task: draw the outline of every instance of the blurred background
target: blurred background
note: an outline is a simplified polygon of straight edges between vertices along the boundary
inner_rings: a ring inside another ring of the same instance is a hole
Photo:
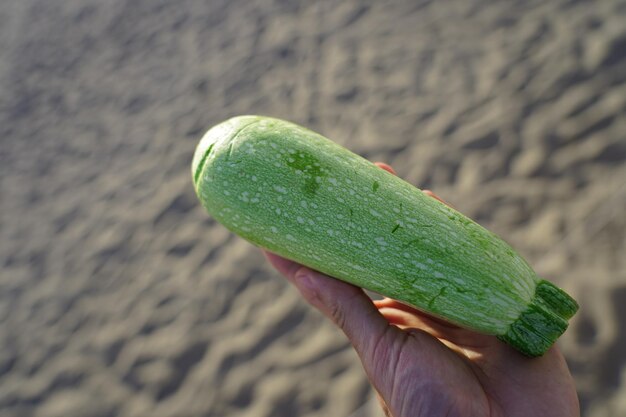
[[[264,114],[308,126],[369,159],[390,163],[402,178],[422,188],[428,188],[512,244],[543,276],[557,283],[579,300],[582,308],[559,343],[574,373],[585,417],[626,416],[626,1],[483,1],[471,0],[364,2],[138,0],[4,0],[0,4],[0,409],[2,417],[217,416],[382,416],[358,360],[340,333],[300,299],[296,291],[267,266],[260,252],[212,221],[198,204],[191,183],[190,166],[194,148],[206,128],[238,114]]]

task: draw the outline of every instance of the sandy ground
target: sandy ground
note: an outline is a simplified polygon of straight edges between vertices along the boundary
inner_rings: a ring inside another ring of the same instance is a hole
[[[253,1],[7,0],[0,4],[0,411],[2,417],[217,416],[381,416],[359,363],[341,335],[266,265],[258,251],[211,220],[197,202],[191,185],[190,164],[195,145],[206,128],[230,116],[253,113],[275,116],[307,125],[368,158],[391,163],[402,177],[421,187],[428,187],[518,248],[540,274],[558,283],[581,302],[581,310],[560,342],[576,378],[585,416],[626,416],[626,3],[622,1],[445,1],[357,2]]]

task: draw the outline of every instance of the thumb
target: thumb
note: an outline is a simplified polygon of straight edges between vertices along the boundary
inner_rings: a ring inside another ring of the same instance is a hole
[[[372,384],[394,415],[408,415],[401,411],[406,406],[405,399],[413,397],[411,381],[421,383],[435,383],[445,375],[455,376],[454,368],[459,365],[460,358],[437,339],[425,331],[418,329],[403,331],[389,323],[377,309],[372,301],[360,288],[335,279],[269,252],[264,252],[267,258],[277,270],[296,286],[306,300],[326,315],[344,332],[359,356],[366,373]]]
[[[344,332],[359,355],[364,362],[376,361],[376,346],[392,342],[389,330],[395,330],[380,313],[371,300],[360,288],[333,278],[273,254],[266,252],[266,256],[275,268],[296,286],[308,303],[315,307],[328,317]]]
[[[376,343],[383,338],[390,327],[388,322],[378,311],[371,300],[361,288],[342,282],[305,267],[300,267],[294,275],[294,283],[306,300],[332,320],[346,335],[358,353],[363,357],[373,357]]]

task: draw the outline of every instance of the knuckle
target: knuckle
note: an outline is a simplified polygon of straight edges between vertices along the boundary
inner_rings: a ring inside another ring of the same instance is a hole
[[[328,314],[335,324],[339,327],[343,329],[345,328],[346,322],[345,317],[345,313],[342,308],[341,304],[335,300],[330,300],[326,305]]]

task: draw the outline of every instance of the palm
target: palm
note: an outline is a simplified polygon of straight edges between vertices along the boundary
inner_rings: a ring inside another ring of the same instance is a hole
[[[412,308],[389,299],[373,302],[380,312],[391,324],[384,344],[378,347],[375,362],[395,364],[387,380],[393,382],[379,387],[374,383],[381,396],[381,402],[390,416],[431,416],[444,415],[479,416],[576,416],[578,406],[574,386],[562,356],[556,347],[552,349],[543,357],[538,359],[525,358],[493,337],[479,334],[434,319]]]

